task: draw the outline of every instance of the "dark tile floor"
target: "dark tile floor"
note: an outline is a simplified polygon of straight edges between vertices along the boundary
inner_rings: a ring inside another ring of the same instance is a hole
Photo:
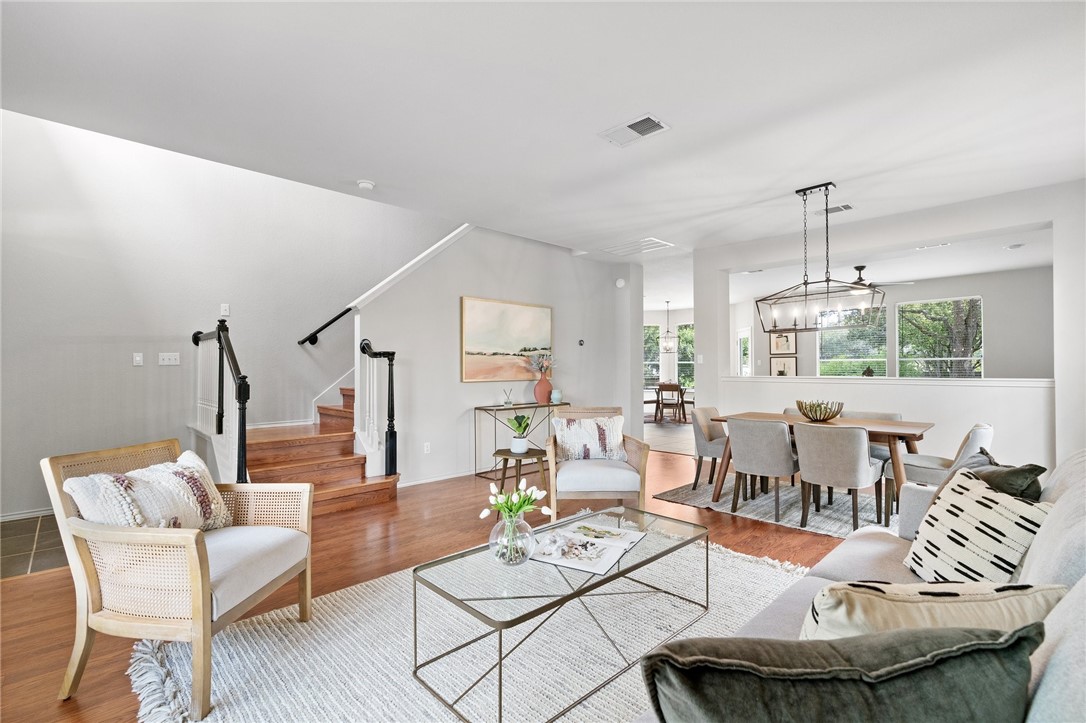
[[[5,578],[65,566],[67,562],[55,518],[52,514],[45,516],[0,522],[0,577]]]

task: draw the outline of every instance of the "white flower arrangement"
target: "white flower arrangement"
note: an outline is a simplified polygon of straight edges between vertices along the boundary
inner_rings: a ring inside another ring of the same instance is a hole
[[[489,502],[491,506],[483,509],[480,513],[480,519],[484,519],[489,516],[492,511],[497,511],[504,519],[509,520],[516,518],[519,514],[533,511],[537,508],[535,504],[546,496],[546,491],[538,489],[534,486],[528,487],[525,479],[521,479],[518,487],[510,494],[506,494],[500,491],[494,483],[490,483],[490,491]],[[552,514],[551,508],[542,505],[541,511],[548,516]]]

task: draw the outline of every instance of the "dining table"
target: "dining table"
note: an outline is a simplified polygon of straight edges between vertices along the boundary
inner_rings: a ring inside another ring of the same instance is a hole
[[[901,450],[903,444],[908,453],[917,453],[917,442],[923,440],[925,433],[933,427],[935,423],[838,417],[818,424],[845,427],[862,427],[867,430],[870,441],[888,445],[891,464],[894,471],[895,497],[907,479]],[[804,416],[765,412],[744,412],[713,417],[712,421],[725,423],[730,419],[742,419],[766,421],[780,421],[788,423],[790,433],[796,423],[813,423]],[[730,436],[725,445],[712,497],[712,502],[718,502],[723,491],[725,478],[732,459]]]

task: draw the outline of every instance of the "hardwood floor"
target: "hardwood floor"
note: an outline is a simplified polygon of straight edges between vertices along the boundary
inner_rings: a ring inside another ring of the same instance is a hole
[[[134,720],[138,704],[125,673],[133,641],[99,634],[78,693],[66,703],[55,699],[72,646],[74,621],[74,592],[67,567],[6,579],[0,582],[0,635],[3,644],[0,653],[0,718],[6,721],[95,721]],[[473,477],[464,477],[400,489],[398,498],[383,504],[321,516],[313,520],[314,595],[324,594],[482,543],[494,521],[477,518],[485,504],[489,481]],[[650,499],[648,510],[708,526],[711,540],[739,552],[812,565],[840,543],[837,539],[716,512]],[[694,460],[680,454],[652,453],[649,464],[649,496],[693,480]],[[292,582],[255,609],[254,614],[295,603],[295,588]],[[571,515],[583,507],[576,501],[563,501],[562,515]],[[538,512],[528,516],[530,524],[543,524],[544,517]],[[537,475],[530,476],[529,484],[538,484]]]

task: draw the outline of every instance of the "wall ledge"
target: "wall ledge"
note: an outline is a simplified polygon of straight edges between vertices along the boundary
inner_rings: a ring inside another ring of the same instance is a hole
[[[753,376],[749,377],[727,376],[720,379],[722,383],[746,382],[761,383],[805,384],[816,383],[832,385],[905,386],[936,387],[1039,388],[1055,388],[1055,379],[974,379],[970,380],[923,378],[895,378],[817,377],[803,376],[789,377]]]

